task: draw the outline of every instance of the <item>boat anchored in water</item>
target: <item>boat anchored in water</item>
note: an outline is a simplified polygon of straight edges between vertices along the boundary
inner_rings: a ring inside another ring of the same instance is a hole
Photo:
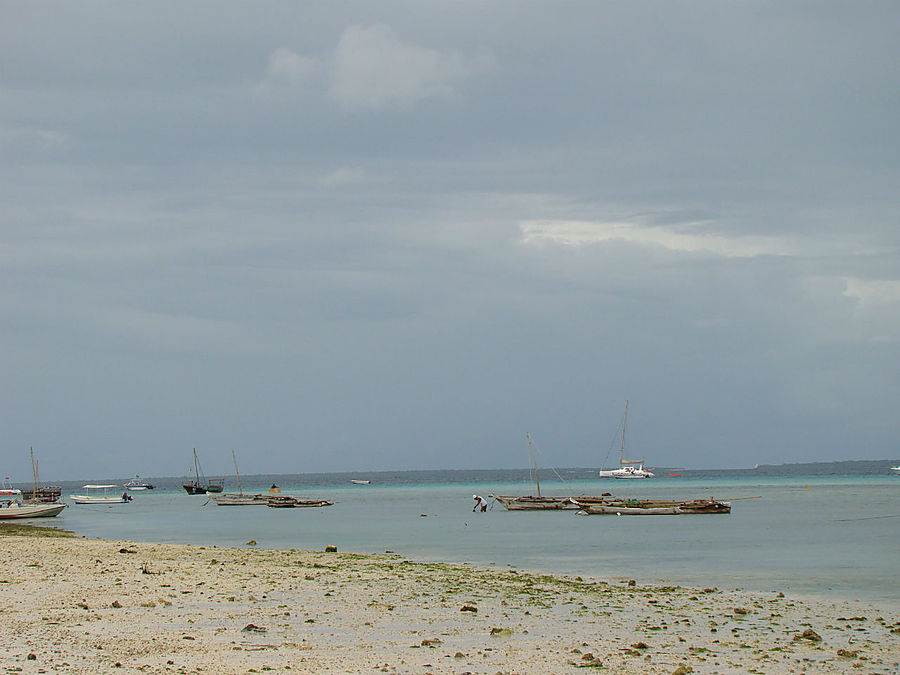
[[[88,484],[83,486],[85,493],[78,495],[69,495],[76,504],[92,505],[99,504],[106,504],[127,503],[134,499],[124,491],[120,495],[116,494],[111,494],[110,490],[118,491],[121,486],[113,485]]]
[[[656,475],[643,467],[643,460],[624,460],[625,434],[627,422],[628,406],[628,401],[626,401],[625,410],[621,426],[621,439],[619,453],[619,468],[612,470],[600,470],[597,475],[602,478],[629,479],[641,479],[654,477]]]
[[[507,510],[555,510],[573,508],[565,497],[542,496],[541,492],[538,467],[530,433],[526,433],[533,466],[533,474],[536,485],[536,495],[523,496],[501,495],[487,495],[502,504]]]
[[[244,494],[242,488],[242,483],[236,460],[235,451],[232,451],[233,460],[235,468],[235,473],[239,489],[239,493],[223,493],[210,495],[216,504],[220,506],[250,506],[257,505],[266,506],[269,496],[260,493],[252,494]]]
[[[201,481],[201,471],[196,450],[194,447],[193,452],[195,475],[195,480],[188,483],[183,484],[183,487],[188,494],[195,495],[210,493],[221,493],[224,488],[224,479],[213,479]]]
[[[133,491],[137,491],[150,490],[156,487],[152,484],[147,482],[140,479],[139,475],[135,475],[135,477],[130,481],[124,484],[124,487],[128,490]]]
[[[21,490],[15,489],[5,489],[0,489],[0,519],[19,519],[45,517],[55,517],[68,506],[64,503],[23,503]]]
[[[680,501],[675,501],[655,499],[629,499],[613,500],[603,503],[594,503],[573,497],[572,502],[581,509],[578,513],[585,515],[673,515],[696,514],[728,514],[731,510],[731,502],[724,502],[711,499],[699,499]]]

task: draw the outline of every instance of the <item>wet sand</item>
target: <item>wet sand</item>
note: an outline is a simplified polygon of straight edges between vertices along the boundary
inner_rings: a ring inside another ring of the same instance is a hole
[[[793,599],[779,594],[645,585],[639,580],[607,580],[411,561],[395,555],[376,556],[318,552],[182,546],[67,538],[40,538],[10,534],[0,537],[7,559],[0,576],[2,595],[0,650],[5,655],[0,672],[45,673],[250,673],[254,672],[519,674],[578,673],[599,670],[618,673],[900,673],[900,615],[867,603]]]

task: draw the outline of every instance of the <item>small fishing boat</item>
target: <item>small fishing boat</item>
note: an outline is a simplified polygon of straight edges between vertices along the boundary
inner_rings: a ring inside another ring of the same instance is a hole
[[[266,506],[269,496],[260,493],[252,494],[243,494],[241,477],[237,466],[235,451],[232,451],[233,460],[239,491],[238,493],[222,493],[210,495],[216,504],[220,506],[252,506],[257,505]]]
[[[351,483],[355,485],[370,485],[372,480],[353,479],[351,479]]]
[[[621,499],[598,503],[573,497],[571,501],[580,509],[579,513],[585,515],[673,515],[696,514],[727,514],[731,512],[731,506],[730,502],[717,501],[713,499],[699,499],[680,501],[675,501],[652,499]]]
[[[518,496],[489,494],[488,496],[502,504],[508,510],[557,510],[571,508],[578,508],[569,504],[566,497],[542,496],[541,491],[538,467],[533,443],[530,434],[526,432],[526,436],[532,461],[534,478],[536,485],[536,495]]]
[[[269,496],[267,500],[267,506],[274,508],[294,508],[323,507],[333,505],[333,502],[327,500],[303,499],[286,495],[277,495],[273,496]]]
[[[64,503],[22,503],[22,491],[15,489],[1,489],[0,494],[0,519],[19,519],[45,517],[55,517],[68,506]]]
[[[106,504],[127,503],[134,499],[124,491],[120,494],[110,494],[110,490],[114,490],[117,492],[121,487],[117,485],[105,485],[90,484],[82,486],[86,494],[74,495],[69,495],[76,504],[94,505],[97,504]]]
[[[139,476],[135,474],[135,477],[130,481],[124,484],[125,488],[131,491],[138,491],[149,490],[154,489],[154,485],[141,480]]]
[[[196,450],[194,447],[193,452],[195,475],[195,479],[189,483],[183,484],[183,487],[188,494],[195,495],[210,493],[219,493],[223,492],[224,486],[224,479],[213,479],[201,481],[201,471]]]

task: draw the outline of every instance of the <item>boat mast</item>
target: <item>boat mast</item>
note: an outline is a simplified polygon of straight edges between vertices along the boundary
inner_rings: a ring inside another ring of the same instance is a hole
[[[626,404],[623,418],[622,431],[620,450],[620,467],[625,465],[624,456],[625,432],[627,424],[628,400],[626,400]]]
[[[37,463],[34,458],[33,447],[30,447],[31,463],[32,463],[34,482],[34,490],[32,494],[32,500],[37,501],[38,499],[38,467]]]
[[[529,446],[533,463],[537,492],[537,496],[541,498],[541,493],[540,489],[538,467],[531,437],[529,432],[526,432],[526,436]]]
[[[194,448],[193,453],[195,465],[195,475],[196,479],[195,484],[199,486],[200,484],[198,456],[197,458],[196,448]]]
[[[234,450],[232,450],[233,461],[234,463],[237,480],[239,488],[239,494],[243,495],[240,475],[239,473]]]

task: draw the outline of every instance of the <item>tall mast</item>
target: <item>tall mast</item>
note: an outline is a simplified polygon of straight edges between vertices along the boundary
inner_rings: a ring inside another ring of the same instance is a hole
[[[625,434],[627,423],[628,403],[627,399],[623,418],[622,431],[620,450],[620,466],[624,465],[624,454]]]
[[[199,466],[198,459],[196,451],[196,448],[193,448],[193,453],[195,465],[195,470],[196,484],[198,485],[200,484],[199,471]]]
[[[33,447],[30,447],[31,463],[32,463],[34,482],[34,490],[32,494],[32,499],[37,501],[38,497],[38,466],[34,458]]]
[[[533,463],[537,492],[537,496],[541,498],[541,493],[540,489],[538,467],[531,437],[530,438],[530,433],[526,432],[526,436],[529,446]]]
[[[237,479],[239,488],[239,492],[242,496],[242,486],[235,455],[235,451],[232,449],[233,460]]]

